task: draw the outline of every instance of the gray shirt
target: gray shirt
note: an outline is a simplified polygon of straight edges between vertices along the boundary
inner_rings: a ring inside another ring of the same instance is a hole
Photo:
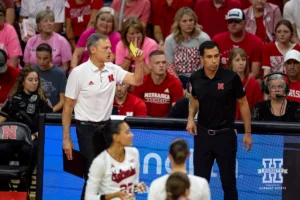
[[[34,68],[37,72],[39,72],[41,80],[42,88],[46,91],[47,97],[50,101],[53,107],[59,102],[59,96],[61,93],[65,93],[66,81],[66,75],[63,69],[55,65],[50,69],[44,71],[39,68],[38,65],[35,65]]]

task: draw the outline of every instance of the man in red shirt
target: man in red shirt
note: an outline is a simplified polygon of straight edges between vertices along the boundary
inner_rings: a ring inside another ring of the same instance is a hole
[[[241,8],[241,4],[240,0],[196,0],[194,7],[194,11],[198,17],[198,24],[199,24],[203,27],[203,31],[205,32],[212,38],[217,34],[227,31],[227,24],[225,18],[225,17],[229,10],[233,9],[234,8]],[[214,19],[213,23],[209,20],[206,19]]]
[[[176,101],[183,97],[183,88],[181,82],[174,76],[167,72],[166,65],[166,57],[163,51],[155,50],[149,55],[150,67],[151,72],[144,77],[144,80],[142,85],[134,88],[134,94],[144,100],[146,104],[148,113],[147,115],[153,117],[166,117],[171,108],[175,105]]]
[[[130,116],[139,117],[143,117],[147,116],[147,111],[146,104],[139,98],[132,94],[128,93],[128,89],[129,85],[122,83],[118,83],[116,89],[116,91],[114,101],[114,107],[117,107],[118,113],[118,115]]]
[[[154,37],[157,42],[158,42],[160,47],[163,47],[164,39],[165,38],[171,33],[171,27],[174,21],[174,18],[176,13],[180,8],[184,7],[188,7],[192,8],[193,6],[193,0],[152,0],[151,3],[151,7],[152,17],[151,21],[154,26]]]
[[[245,27],[245,15],[242,10],[238,9],[233,9],[228,12],[226,18],[227,22],[229,31],[216,35],[213,39],[219,46],[221,54],[221,62],[223,66],[228,67],[228,61],[231,49],[237,47],[242,48],[247,54],[251,73],[248,75],[252,77],[258,78],[260,73],[261,68],[262,56],[262,50],[263,44],[260,38],[250,33],[246,32]]]
[[[289,93],[287,97],[287,99],[295,101],[300,102],[300,52],[296,50],[292,49],[294,50],[289,50],[286,54],[284,58],[284,65],[286,69],[286,72],[289,78],[290,82],[289,89],[290,87]]]
[[[5,51],[1,49],[0,50],[0,107],[1,109],[2,105],[7,98],[7,97],[15,82],[19,74],[19,71],[14,67],[6,65],[7,60],[7,56]]]

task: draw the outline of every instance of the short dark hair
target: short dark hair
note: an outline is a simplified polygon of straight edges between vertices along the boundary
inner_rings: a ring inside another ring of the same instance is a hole
[[[207,49],[212,49],[216,47],[217,47],[219,51],[220,51],[219,47],[217,43],[213,41],[206,41],[202,43],[199,48],[200,56],[204,56],[204,50]]]
[[[45,43],[43,43],[37,46],[39,47],[36,48],[36,52],[48,52],[52,58],[52,48],[49,44]]]
[[[149,60],[152,56],[161,55],[165,55],[164,52],[165,51],[159,50],[156,50],[152,51],[149,55]]]
[[[127,123],[123,120],[117,120],[115,121],[109,121],[107,125],[105,127],[105,137],[108,147],[107,145],[107,149],[113,142],[113,135],[115,134],[119,134],[121,131],[121,126],[123,123]]]
[[[169,149],[169,153],[170,153],[173,159],[176,164],[184,164],[189,153],[188,144],[184,139],[175,139],[171,144]]]

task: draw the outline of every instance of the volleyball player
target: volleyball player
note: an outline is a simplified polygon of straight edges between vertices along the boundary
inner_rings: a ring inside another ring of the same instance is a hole
[[[171,174],[177,172],[188,173],[186,169],[186,161],[190,154],[188,147],[188,145],[186,141],[182,139],[175,139],[171,144],[169,150],[169,156],[170,162],[172,166],[172,170]],[[188,177],[190,181],[190,191],[189,200],[210,200],[210,191],[208,183],[205,179],[200,177],[194,176],[189,174]],[[148,195],[148,200],[166,200],[166,194],[165,187],[167,180],[170,175],[168,174],[153,181],[150,187]]]
[[[90,168],[89,172],[85,196],[85,200],[107,200],[111,199],[116,200],[134,200],[135,198],[134,192],[143,192],[146,190],[146,186],[143,182],[139,184],[139,153],[137,149],[132,147],[132,142],[133,134],[131,133],[129,125],[124,121],[111,121],[107,128],[108,135],[107,136],[107,143],[110,144],[109,148],[104,151],[95,158]]]

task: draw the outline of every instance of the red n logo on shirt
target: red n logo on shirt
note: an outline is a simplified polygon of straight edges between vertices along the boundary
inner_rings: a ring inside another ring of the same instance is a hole
[[[2,129],[2,133],[3,131],[2,135],[2,139],[16,139],[16,134],[17,126],[3,126]]]
[[[113,74],[111,74],[108,76],[109,82],[113,82],[114,81],[114,77]]]
[[[224,90],[224,83],[218,83],[218,90]]]

